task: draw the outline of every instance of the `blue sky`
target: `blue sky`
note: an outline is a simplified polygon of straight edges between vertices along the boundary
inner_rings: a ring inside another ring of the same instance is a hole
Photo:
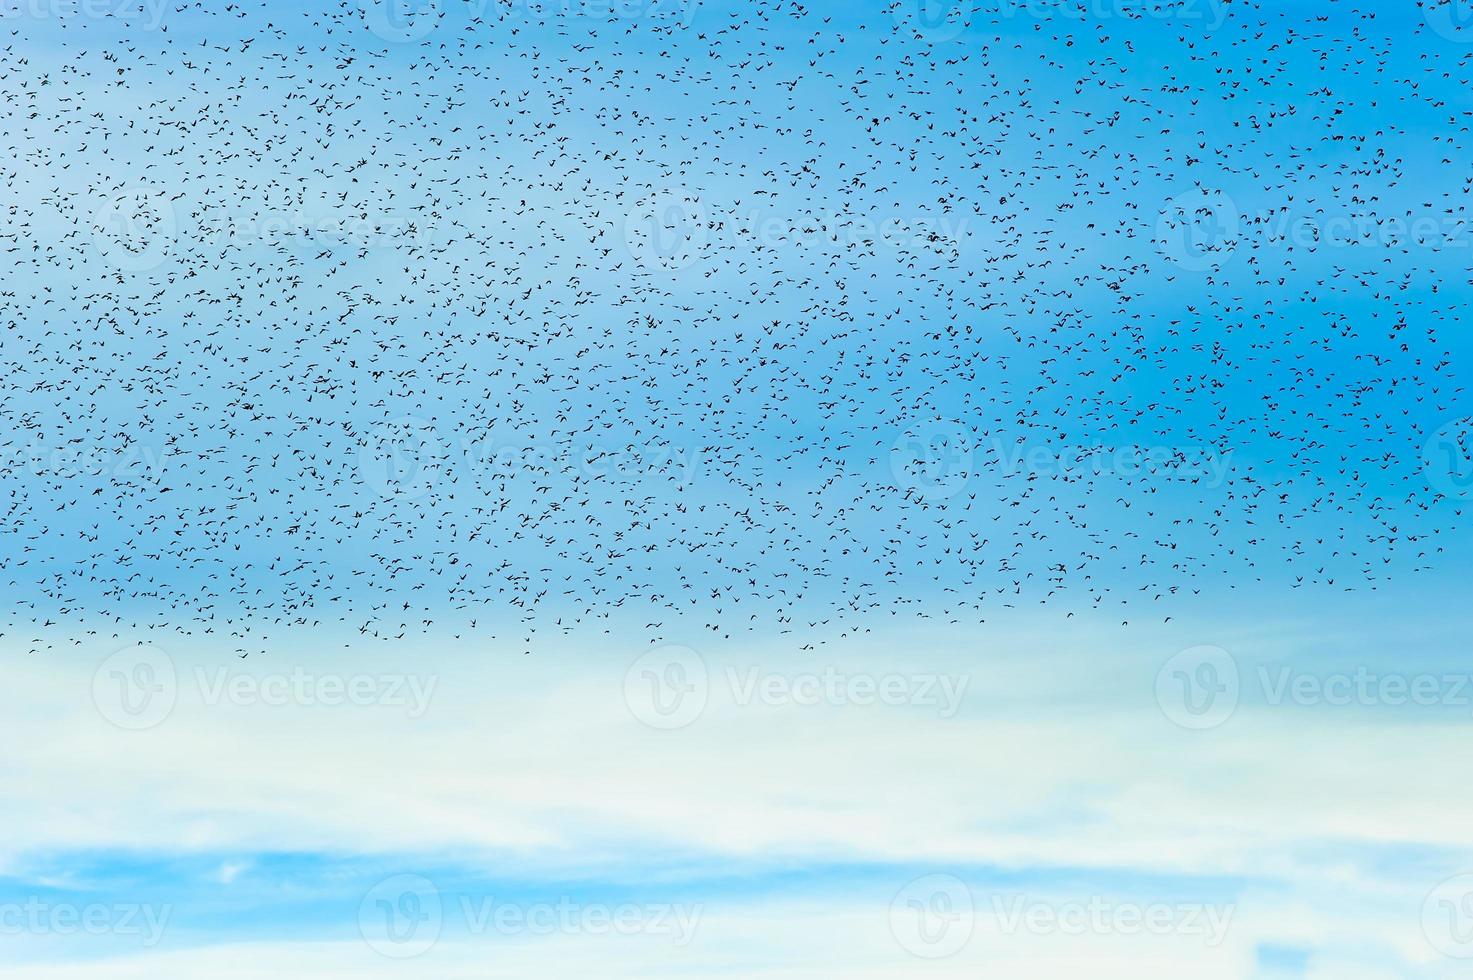
[[[61,907],[150,910],[163,930],[68,936],[48,926],[18,934],[9,946],[16,976],[262,974],[484,976],[602,969],[613,975],[759,973],[957,974],[1065,970],[1090,962],[1103,975],[1194,967],[1215,976],[1461,976],[1422,921],[1436,887],[1468,866],[1458,734],[1473,713],[1457,619],[1440,600],[1391,597],[1333,605],[1325,616],[1200,618],[1129,630],[1088,615],[1063,626],[1026,611],[992,630],[904,631],[839,645],[797,662],[769,641],[681,648],[669,656],[704,667],[699,711],[669,727],[628,685],[650,658],[634,643],[595,658],[573,646],[531,658],[486,645],[355,650],[233,660],[217,649],[149,648],[145,660],[172,668],[163,711],[133,727],[117,699],[56,662],[16,657],[18,684],[5,708],[19,729],[6,764],[10,827],[0,908]],[[1206,644],[1229,654],[1241,682],[1227,714],[1198,729],[1159,680],[1179,656]],[[908,888],[967,897],[963,946],[939,960],[907,930]],[[437,903],[437,918],[400,930],[425,948],[402,960],[377,916],[409,895]],[[1374,677],[1370,702],[1336,703],[1334,678]],[[361,702],[334,703],[322,679],[370,679]],[[130,662],[101,643],[78,655],[101,675]],[[853,678],[898,679],[899,699],[867,701]],[[840,675],[839,694],[804,701],[804,676]],[[1423,705],[1387,697],[1386,678],[1437,692]],[[432,693],[423,709],[395,695],[406,672]],[[269,678],[296,672],[299,695],[273,701]],[[958,711],[938,697],[932,677],[959,681]],[[1164,918],[1160,935],[1129,925],[1153,908]],[[623,908],[633,931],[621,937],[600,924]],[[1297,695],[1271,696],[1283,666]]]
[[[1457,978],[1473,974],[1473,858],[1466,829],[1473,662],[1468,656],[1469,476],[1465,359],[1473,37],[1460,12],[1407,2],[916,4],[438,4],[434,26],[380,6],[255,3],[233,10],[0,0],[8,27],[5,188],[8,258],[0,575],[14,599],[1,626],[7,749],[0,761],[0,971],[18,979],[501,976]],[[153,200],[165,224],[137,249],[86,229],[124,186]],[[583,527],[514,519],[580,492],[589,503]],[[515,410],[500,415],[436,375],[460,365]],[[195,145],[231,139],[243,148],[208,173],[191,170]],[[228,120],[230,133],[153,125],[160,99],[177,118]],[[582,374],[542,372],[615,337]],[[262,132],[311,150],[289,160],[260,151]],[[670,348],[660,377],[615,371]],[[107,121],[107,141],[73,124],[78,104]],[[491,551],[467,538],[495,500]],[[587,187],[629,187],[615,209]],[[376,366],[339,385],[337,362]],[[584,160],[574,181],[552,146]]]

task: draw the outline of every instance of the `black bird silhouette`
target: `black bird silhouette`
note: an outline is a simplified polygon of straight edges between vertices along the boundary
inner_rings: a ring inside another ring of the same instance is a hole
[[[39,650],[80,622],[95,630],[229,633],[246,654],[281,632],[340,624],[388,640],[448,625],[452,633],[633,628],[651,640],[776,628],[811,646],[900,617],[974,621],[1023,602],[1169,618],[1176,599],[1250,580],[1298,588],[1374,589],[1390,575],[1430,567],[1466,491],[1468,426],[1447,329],[1466,320],[1468,166],[1461,110],[1473,55],[1419,23],[1414,57],[1364,27],[1384,16],[1332,1],[1315,17],[1234,1],[1211,23],[1143,8],[1106,18],[984,12],[933,23],[912,3],[853,10],[755,0],[735,6],[448,4],[401,22],[371,2],[288,9],[277,3],[166,4],[154,24],[122,16],[12,17],[5,46],[3,367],[0,579],[13,600],[6,632],[28,631]],[[1313,63],[1324,85],[1306,91],[1302,66]]]

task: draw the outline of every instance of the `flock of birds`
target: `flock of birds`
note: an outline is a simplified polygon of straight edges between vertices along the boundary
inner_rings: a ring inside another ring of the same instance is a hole
[[[1473,53],[1408,5],[1394,16],[1331,1],[1309,14],[1236,0],[1209,23],[1162,4],[1078,4],[1085,16],[1052,16],[1037,4],[956,6],[904,0],[866,10],[775,0],[729,3],[442,0],[408,12],[395,0],[296,5],[257,0],[72,5],[31,1],[2,6],[0,378],[0,580],[12,602],[1,630],[43,649],[86,632],[220,634],[246,654],[293,628],[394,639],[442,628],[534,637],[626,622],[652,642],[773,629],[812,645],[908,616],[968,622],[1025,602],[1166,618],[1175,596],[1252,582],[1354,590],[1430,566],[1463,513],[1458,483],[1428,470],[1429,439],[1466,446],[1456,368],[1469,271],[1462,225],[1473,173],[1467,137]],[[1385,232],[1388,218],[1423,222],[1416,238]]]

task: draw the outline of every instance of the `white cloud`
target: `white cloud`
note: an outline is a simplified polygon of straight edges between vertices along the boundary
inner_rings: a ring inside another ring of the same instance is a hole
[[[1155,670],[1187,642],[1159,638],[1127,650],[1062,636],[1047,650],[1033,638],[993,639],[985,654],[959,643],[857,644],[800,660],[747,649],[703,650],[711,685],[706,710],[687,727],[667,732],[644,725],[624,702],[624,671],[639,651],[601,660],[398,650],[394,663],[420,663],[439,683],[422,717],[391,705],[206,703],[192,670],[220,664],[213,652],[169,648],[180,682],[177,705],[157,728],[127,732],[110,723],[92,704],[91,669],[116,647],[97,647],[85,661],[12,657],[1,710],[11,722],[0,774],[6,786],[4,861],[21,871],[36,853],[98,848],[241,854],[262,851],[380,854],[414,872],[449,855],[462,865],[539,875],[710,878],[722,872],[869,864],[949,870],[992,867],[1045,876],[1049,869],[1092,869],[1161,890],[1204,875],[1202,887],[1239,895],[1232,939],[1190,973],[1243,976],[1257,940],[1313,949],[1339,943],[1349,923],[1393,961],[1444,969],[1419,930],[1420,904],[1433,884],[1460,870],[1473,791],[1460,776],[1473,762],[1463,720],[1450,715],[1270,708],[1245,702],[1225,725],[1208,731],[1181,730],[1154,703]],[[878,677],[967,673],[967,697],[955,718],[941,718],[933,705],[736,703],[724,667],[753,665],[792,677],[832,664]],[[214,951],[155,955],[137,976],[281,977],[270,957],[310,957],[325,947],[264,948],[257,959]],[[1035,950],[1040,967],[1113,977],[1110,945]],[[316,670],[377,676],[388,669],[371,649],[346,660],[302,655]],[[1212,637],[1244,658],[1281,656],[1284,638]],[[232,663],[231,670],[289,673],[296,661],[285,658]],[[98,975],[27,968],[22,980]],[[823,962],[769,975],[834,975]],[[499,957],[470,976],[494,976],[511,961]],[[242,864],[222,863],[218,880],[235,881]],[[1404,846],[1417,848],[1418,864],[1393,856]],[[867,976],[858,957],[844,975]],[[879,965],[868,976],[907,975]]]

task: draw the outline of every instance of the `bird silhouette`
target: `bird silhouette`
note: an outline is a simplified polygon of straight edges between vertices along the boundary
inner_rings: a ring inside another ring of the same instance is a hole
[[[1332,0],[1310,13],[1254,3],[965,9],[939,20],[916,2],[841,11],[794,2],[589,4],[445,3],[405,18],[370,0],[317,7],[238,1],[5,17],[3,366],[0,578],[12,600],[5,630],[43,649],[86,630],[225,634],[245,655],[285,632],[341,626],[353,637],[395,640],[444,628],[459,636],[611,633],[621,622],[650,642],[764,630],[792,635],[804,649],[903,620],[971,622],[1022,604],[1167,621],[1184,598],[1248,583],[1358,591],[1432,566],[1465,507],[1470,424],[1457,369],[1469,250],[1465,98],[1473,56],[1413,10],[1373,12]]]

